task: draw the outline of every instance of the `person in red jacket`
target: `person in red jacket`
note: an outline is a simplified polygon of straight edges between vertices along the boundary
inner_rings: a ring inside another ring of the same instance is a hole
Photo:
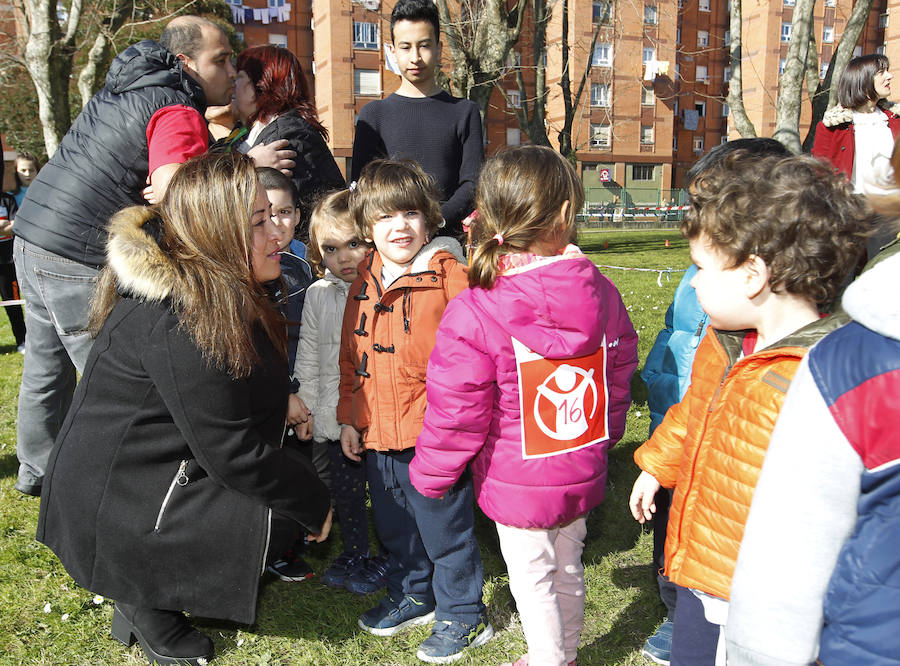
[[[724,645],[720,630],[727,616],[730,582],[755,486],[774,424],[793,374],[811,344],[847,319],[835,316],[820,318],[820,309],[832,301],[862,252],[870,212],[860,198],[854,196],[849,185],[812,156],[760,157],[739,150],[692,183],[692,205],[682,226],[698,271],[691,283],[712,324],[694,359],[691,384],[683,400],[671,408],[648,442],[635,451],[635,461],[642,470],[630,497],[631,514],[642,523],[654,517],[654,496],[661,486],[674,487],[665,548],[665,573],[677,587],[670,662],[673,666],[724,663]]]
[[[891,150],[900,131],[900,117],[890,108],[894,106],[886,101],[891,89],[892,75],[889,70],[889,60],[885,55],[873,54],[853,58],[845,68],[838,85],[838,105],[827,110],[821,122],[817,124],[812,154],[830,163],[836,173],[842,173],[853,183],[855,191],[861,193],[883,193],[883,188],[892,187],[890,164]]]

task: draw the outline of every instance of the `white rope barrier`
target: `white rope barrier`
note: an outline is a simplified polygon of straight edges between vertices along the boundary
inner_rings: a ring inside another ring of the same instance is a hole
[[[672,273],[683,273],[688,269],[656,268],[643,268],[629,267],[595,264],[599,268],[601,268],[628,271],[645,272],[658,273],[657,286],[662,287],[661,281],[664,273],[668,282]]]

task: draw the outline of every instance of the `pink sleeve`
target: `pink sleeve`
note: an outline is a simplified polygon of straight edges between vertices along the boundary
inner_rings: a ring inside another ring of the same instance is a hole
[[[172,105],[158,110],[151,118],[147,126],[146,133],[148,145],[148,173],[152,174],[160,166],[172,163],[182,163],[192,157],[205,153],[209,146],[209,136],[205,120],[197,109],[184,105]]]

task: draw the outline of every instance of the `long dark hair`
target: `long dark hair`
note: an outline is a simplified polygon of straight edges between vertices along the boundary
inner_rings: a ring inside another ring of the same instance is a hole
[[[886,56],[879,54],[868,54],[851,59],[847,65],[840,79],[838,86],[838,101],[844,108],[857,109],[870,101],[878,102],[879,98],[874,87],[874,78],[876,74],[889,69],[889,61]]]
[[[236,70],[246,72],[255,88],[257,111],[249,120],[253,123],[256,119],[275,116],[296,109],[304,120],[308,123],[327,141],[328,132],[320,122],[312,98],[311,91],[298,58],[286,48],[269,45],[247,48],[239,54],[236,63]]]

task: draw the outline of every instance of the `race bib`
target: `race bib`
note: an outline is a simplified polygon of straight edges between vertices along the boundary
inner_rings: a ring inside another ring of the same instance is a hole
[[[552,456],[579,449],[608,439],[608,392],[606,384],[606,341],[605,336],[599,349],[590,355],[564,359],[547,359],[529,349],[514,337],[512,342],[516,358],[520,402],[522,447],[524,459]]]

